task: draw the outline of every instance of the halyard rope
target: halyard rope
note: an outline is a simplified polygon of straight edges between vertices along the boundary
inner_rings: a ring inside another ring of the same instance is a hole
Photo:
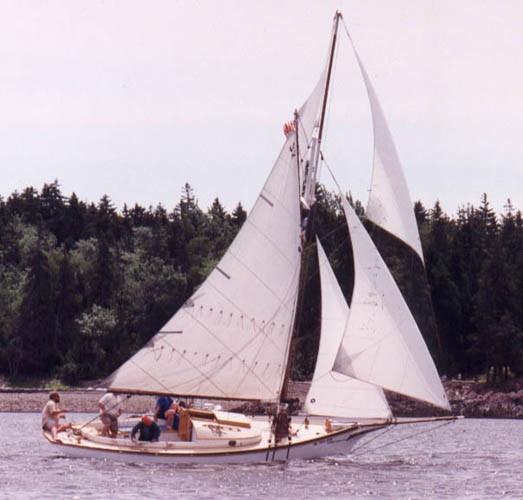
[[[357,456],[362,455],[365,453],[369,453],[406,440],[419,435],[432,432],[445,426],[455,422],[455,420],[451,420],[443,423],[435,427],[417,432],[390,442],[384,444],[356,454],[354,452],[364,448],[373,441],[377,438],[383,435],[387,432],[392,429],[392,426],[399,425],[394,423],[385,431],[371,439],[367,441],[352,451],[350,455],[355,455]]]

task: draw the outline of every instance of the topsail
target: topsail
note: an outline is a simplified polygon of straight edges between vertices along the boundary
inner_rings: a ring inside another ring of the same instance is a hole
[[[423,254],[419,234],[407,185],[399,157],[394,142],[381,106],[365,68],[351,39],[353,47],[367,91],[372,115],[374,139],[374,163],[369,197],[366,215],[368,219],[403,241],[415,251],[423,262]]]

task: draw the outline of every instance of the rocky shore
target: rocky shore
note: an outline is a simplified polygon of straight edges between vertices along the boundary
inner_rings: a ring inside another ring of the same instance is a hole
[[[523,379],[515,379],[494,388],[475,381],[446,381],[444,385],[454,414],[477,418],[523,418]],[[23,389],[9,388],[0,386],[0,412],[39,412],[48,398],[48,391],[40,389]],[[62,398],[62,405],[71,412],[86,413],[97,413],[97,403],[104,391],[77,389],[60,391]],[[436,411],[431,407],[397,395],[386,394],[395,416],[430,416],[447,413]],[[154,409],[155,398],[151,396],[133,396],[125,401],[126,412],[141,413]],[[289,388],[290,399],[297,399],[301,405],[306,397],[309,382],[292,382]],[[241,409],[253,412],[263,411],[263,406],[242,406]],[[228,409],[238,408],[237,404],[216,401]]]
[[[444,382],[445,389],[454,414],[472,418],[523,418],[523,379],[515,379],[494,387],[476,381],[460,380],[453,380]],[[387,398],[395,416],[421,417],[433,415],[443,415],[447,412],[436,410],[429,406],[397,395],[387,394]]]

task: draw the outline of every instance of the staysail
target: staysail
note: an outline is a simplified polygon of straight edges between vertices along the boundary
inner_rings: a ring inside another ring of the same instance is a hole
[[[406,243],[417,253],[423,263],[423,252],[409,192],[399,157],[383,111],[367,72],[351,39],[353,48],[367,91],[371,109],[374,139],[374,161],[370,192],[366,214],[367,218]]]
[[[278,399],[285,373],[298,289],[300,262],[300,216],[298,171],[295,153],[295,134],[291,134],[287,139],[273,169],[241,230],[217,266],[187,302],[147,344],[112,375],[111,389],[122,392],[164,393],[216,398],[274,400]]]
[[[448,401],[432,359],[415,321],[390,272],[356,214],[344,197],[342,200],[352,244],[354,259],[354,286],[349,319],[346,325],[342,341],[334,365],[334,370],[358,379],[410,397],[424,401],[445,409],[450,409]]]
[[[350,312],[347,304],[323,248],[317,238],[317,244],[321,286],[321,329],[320,344],[313,379],[304,404],[304,410],[311,415],[326,415],[335,417],[376,418],[390,418],[391,412],[383,392],[379,387],[360,381],[332,370]]]

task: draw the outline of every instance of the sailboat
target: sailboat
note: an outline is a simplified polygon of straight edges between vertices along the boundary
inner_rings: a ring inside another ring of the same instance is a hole
[[[162,433],[160,442],[134,443],[123,425],[117,438],[100,436],[100,424],[90,422],[59,434],[55,441],[46,431],[47,440],[67,455],[171,463],[230,463],[314,458],[349,452],[364,435],[399,423],[391,411],[383,390],[390,390],[450,411],[450,407],[433,361],[414,318],[383,258],[345,196],[341,197],[350,238],[354,264],[354,284],[351,303],[347,304],[321,243],[317,240],[321,287],[321,338],[316,367],[304,408],[306,414],[289,420],[281,401],[286,397],[299,299],[304,241],[308,214],[314,208],[317,177],[323,155],[322,142],[332,68],[341,22],[349,35],[341,14],[336,12],[329,46],[327,63],[310,97],[294,114],[294,120],[285,127],[286,139],[273,167],[241,230],[209,276],[158,333],[110,377],[109,389],[112,393],[162,395],[200,400],[253,401],[272,403],[279,409],[272,419],[249,416],[213,408],[188,408],[181,412],[179,432]],[[421,261],[423,256],[413,210],[401,165],[384,114],[358,53],[352,43],[370,101],[374,133],[374,162],[367,218],[410,247]],[[455,418],[451,415],[422,421]]]

